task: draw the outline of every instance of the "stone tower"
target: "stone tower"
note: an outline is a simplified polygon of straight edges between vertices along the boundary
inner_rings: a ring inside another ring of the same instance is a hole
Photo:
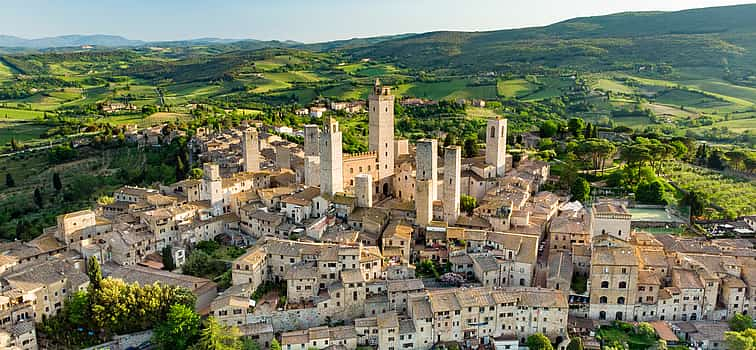
[[[319,156],[319,147],[320,131],[318,125],[304,125],[304,152],[305,157],[314,156]]]
[[[257,130],[251,129],[243,131],[242,143],[243,159],[243,167],[245,172],[259,171],[260,166],[259,155],[259,146],[258,135]]]
[[[436,192],[438,167],[437,169],[438,147],[437,140],[433,139],[422,139],[417,141],[416,148],[416,180],[426,180],[431,181],[432,185],[430,195],[431,202],[432,201],[437,199]]]
[[[447,223],[451,225],[455,224],[460,212],[461,172],[461,148],[458,146],[450,146],[445,148],[444,163],[443,207],[444,218]]]
[[[368,98],[369,102],[369,151],[377,153],[378,175],[377,181],[380,189],[385,194],[390,193],[391,181],[390,177],[394,174],[394,97],[391,93],[390,87],[382,86],[379,79],[376,79],[374,87]]]
[[[422,227],[427,227],[433,218],[433,201],[431,198],[431,190],[436,186],[429,180],[420,180],[416,179],[415,192],[416,222],[416,224]]]
[[[358,174],[355,178],[355,183],[354,192],[356,196],[356,206],[359,207],[368,208],[372,207],[372,192],[373,182],[371,174]]]
[[[320,186],[320,158],[316,156],[306,156],[304,159],[304,182],[306,186]]]
[[[507,127],[507,120],[500,117],[488,120],[486,134],[486,163],[492,165],[496,168],[496,175],[500,177],[505,175],[506,169],[506,149]]]
[[[339,192],[343,192],[343,165],[342,142],[342,134],[339,130],[339,124],[334,118],[327,118],[324,122],[322,134],[320,140],[320,174],[321,194],[333,195]]]
[[[219,165],[216,163],[205,163],[203,166],[203,172],[205,187],[206,198],[205,199],[210,201],[210,206],[212,209],[214,217],[223,214],[223,203],[222,180],[220,174]]]

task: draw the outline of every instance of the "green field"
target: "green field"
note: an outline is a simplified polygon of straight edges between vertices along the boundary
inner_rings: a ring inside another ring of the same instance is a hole
[[[28,121],[38,119],[44,117],[44,112],[33,110],[26,110],[6,108],[0,108],[0,120],[5,122],[13,120],[18,121]]]
[[[725,121],[717,122],[711,125],[693,128],[689,129],[695,131],[700,131],[714,128],[715,127],[720,128],[727,127],[729,131],[733,132],[740,133],[744,132],[748,130],[756,130],[756,118],[749,118],[745,119],[729,120]]]
[[[514,98],[525,95],[529,94],[536,90],[539,86],[532,84],[524,79],[512,79],[510,80],[501,80],[497,82],[497,91],[499,95],[505,97],[510,98]]]
[[[409,96],[437,100],[451,100],[461,98],[470,99],[470,98],[493,99],[497,97],[496,86],[492,85],[478,86],[469,86],[469,80],[465,79],[453,79],[448,81],[434,82],[429,83],[423,82],[403,84],[397,87],[395,94],[402,96]]]
[[[193,117],[187,114],[176,113],[158,112],[147,117],[143,117],[139,114],[114,116],[101,119],[103,120],[118,125],[135,124],[141,127],[147,127],[161,124],[167,122],[172,122],[184,120],[184,121],[189,120]]]
[[[36,124],[32,122],[12,121],[9,122],[5,121],[0,121],[0,148],[2,148],[9,144],[12,139],[23,142],[39,139],[44,132],[48,130],[47,126]]]
[[[354,86],[350,84],[343,84],[323,91],[322,94],[324,97],[333,98],[339,100],[353,100],[366,99],[368,95],[369,87],[365,86]]]
[[[731,103],[719,100],[698,92],[684,90],[672,89],[658,93],[655,98],[656,102],[668,105],[677,106],[682,106],[686,108],[693,108],[698,110],[715,109],[720,109],[731,106]]]
[[[0,81],[6,80],[11,78],[13,77],[13,73],[11,69],[11,68],[6,65],[1,61],[0,62]]]
[[[731,217],[745,215],[751,215],[756,213],[756,182],[725,175],[717,171],[699,167],[680,162],[674,162],[663,169],[667,179],[675,183],[684,190],[695,191],[701,195],[714,207],[722,208],[718,215],[724,217]]]
[[[529,101],[537,101],[561,96],[567,92],[574,84],[574,80],[568,77],[538,77],[539,88],[527,95],[522,96],[522,99]]]
[[[599,78],[592,86],[593,88],[608,92],[612,92],[626,94],[632,94],[635,92],[632,88],[617,81],[609,79]]]

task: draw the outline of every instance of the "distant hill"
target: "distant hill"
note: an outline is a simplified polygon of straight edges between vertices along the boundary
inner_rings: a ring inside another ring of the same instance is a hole
[[[137,40],[130,40],[120,36],[108,35],[69,35],[32,39],[26,39],[13,36],[0,35],[0,47],[23,48],[41,49],[67,47],[78,47],[86,45],[108,47],[123,47],[143,45],[145,42]]]
[[[756,62],[756,4],[687,10],[675,12],[638,12],[572,19],[544,27],[484,32],[432,32],[378,42],[378,43],[338,49],[357,57],[366,57],[394,61],[415,68],[451,69],[461,71],[486,71],[508,68],[561,67],[587,69],[625,68],[641,64],[670,64],[678,66],[715,66],[730,65],[726,68],[754,68]]]

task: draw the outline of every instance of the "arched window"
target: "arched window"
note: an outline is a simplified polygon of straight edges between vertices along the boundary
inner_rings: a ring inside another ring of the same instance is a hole
[[[619,281],[619,287],[620,289],[624,289],[627,288],[627,283],[625,281],[621,281],[620,283]]]
[[[617,304],[625,304],[625,298],[623,297],[618,297],[617,302]]]
[[[496,128],[492,126],[491,128],[490,137],[493,138],[496,136]]]
[[[609,282],[607,281],[602,281],[601,284],[601,288],[605,289],[608,288],[609,288]]]
[[[604,311],[600,311],[599,316],[599,320],[606,320],[606,312]]]
[[[608,300],[606,296],[601,296],[599,300],[599,303],[602,304],[607,304]]]

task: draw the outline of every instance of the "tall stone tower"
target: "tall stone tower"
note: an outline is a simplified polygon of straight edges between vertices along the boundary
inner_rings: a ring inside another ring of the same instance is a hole
[[[334,118],[327,118],[324,122],[322,136],[320,139],[320,174],[321,194],[333,195],[339,192],[343,192],[343,165],[342,142],[342,134],[339,130],[339,124]]]
[[[355,178],[355,185],[354,190],[356,197],[356,206],[359,207],[368,208],[372,207],[372,194],[373,180],[371,174],[358,174]]]
[[[449,224],[455,224],[460,212],[461,172],[461,148],[458,146],[450,146],[445,148],[444,163],[443,207],[444,219]]]
[[[416,148],[416,180],[426,180],[431,181],[432,185],[430,195],[431,201],[438,199],[436,194],[437,178],[437,172],[438,144],[436,139],[422,139],[417,141]]]
[[[431,191],[435,185],[429,180],[420,180],[416,179],[415,190],[416,223],[417,224],[422,227],[427,227],[433,218],[433,201],[431,198]]]
[[[306,156],[304,159],[304,182],[306,186],[320,186],[320,158],[316,156]]]
[[[377,180],[382,192],[389,193],[391,185],[391,177],[394,172],[394,97],[391,93],[390,87],[382,86],[379,79],[376,79],[374,87],[368,98],[369,102],[369,151],[377,152],[378,176]]]
[[[507,120],[500,117],[488,120],[486,134],[486,163],[492,165],[496,168],[496,176],[504,176],[506,171],[506,149],[507,127]]]
[[[243,135],[241,143],[242,147],[244,171],[247,172],[259,171],[260,167],[259,154],[259,145],[258,134],[256,130],[252,129],[243,131]]]
[[[214,216],[220,216],[223,212],[223,204],[222,181],[220,174],[219,165],[216,163],[205,163],[203,167],[205,190],[206,195],[205,199],[210,201],[210,205]]]
[[[304,126],[304,149],[305,157],[314,156],[319,156],[319,148],[320,130],[318,126],[310,124]]]

